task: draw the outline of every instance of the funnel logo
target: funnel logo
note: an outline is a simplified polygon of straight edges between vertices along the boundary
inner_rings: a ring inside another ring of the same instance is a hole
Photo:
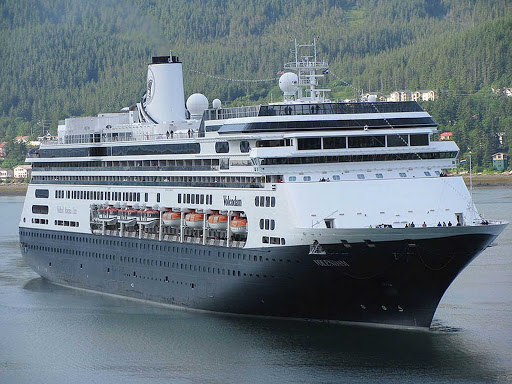
[[[155,83],[153,74],[151,70],[152,69],[149,69],[148,74],[147,84],[146,97],[146,104],[149,104],[151,101],[154,95],[155,87]]]

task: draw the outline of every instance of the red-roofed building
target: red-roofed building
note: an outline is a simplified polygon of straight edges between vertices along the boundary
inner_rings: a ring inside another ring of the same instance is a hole
[[[442,134],[441,132],[440,139],[441,141],[445,141],[452,140],[453,132],[443,132]]]

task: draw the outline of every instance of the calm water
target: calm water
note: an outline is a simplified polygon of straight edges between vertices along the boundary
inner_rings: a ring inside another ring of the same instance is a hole
[[[349,383],[386,382],[449,383],[512,382],[512,225],[498,238],[498,245],[486,250],[460,275],[445,295],[435,317],[433,330],[427,331],[413,331],[268,320],[245,319],[182,311],[60,287],[44,281],[28,268],[22,260],[18,246],[17,226],[23,198],[1,197],[0,204],[2,227],[0,238],[0,383],[284,383]],[[482,189],[474,192],[475,201],[486,217],[512,220],[512,189]]]

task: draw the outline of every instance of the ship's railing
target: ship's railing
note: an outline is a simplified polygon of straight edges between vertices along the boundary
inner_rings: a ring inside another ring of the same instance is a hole
[[[51,138],[41,141],[41,146],[46,147],[67,144],[82,144],[97,143],[120,142],[147,141],[159,141],[163,140],[171,142],[174,140],[190,138],[196,138],[201,137],[200,133],[191,129],[188,131],[181,131],[177,132],[170,130],[168,136],[167,133],[149,134],[140,134],[134,135],[130,132],[115,134],[102,132],[84,135],[68,135],[61,138]]]
[[[293,62],[285,63],[284,66],[285,69],[300,69],[304,68],[307,69],[326,69],[329,67],[327,62],[301,61],[295,61],[297,62]]]
[[[256,106],[248,106],[227,108],[213,109],[208,109],[204,111],[203,116],[203,120],[220,120],[234,118],[254,117],[259,115],[260,105]]]

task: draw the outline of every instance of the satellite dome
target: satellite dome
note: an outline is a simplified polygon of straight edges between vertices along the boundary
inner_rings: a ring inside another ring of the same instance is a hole
[[[221,100],[219,99],[215,99],[212,101],[212,105],[214,109],[220,109],[222,104],[221,105]]]
[[[368,102],[377,102],[377,95],[376,95],[371,94],[370,96],[369,94],[367,98]]]
[[[298,75],[294,73],[290,72],[285,72],[279,79],[279,85],[280,89],[284,92],[285,95],[293,95],[297,92],[298,86]]]
[[[186,106],[191,115],[199,115],[199,116],[203,114],[204,110],[208,109],[209,103],[208,99],[204,95],[199,93],[194,93],[196,94],[193,94],[187,99]]]

